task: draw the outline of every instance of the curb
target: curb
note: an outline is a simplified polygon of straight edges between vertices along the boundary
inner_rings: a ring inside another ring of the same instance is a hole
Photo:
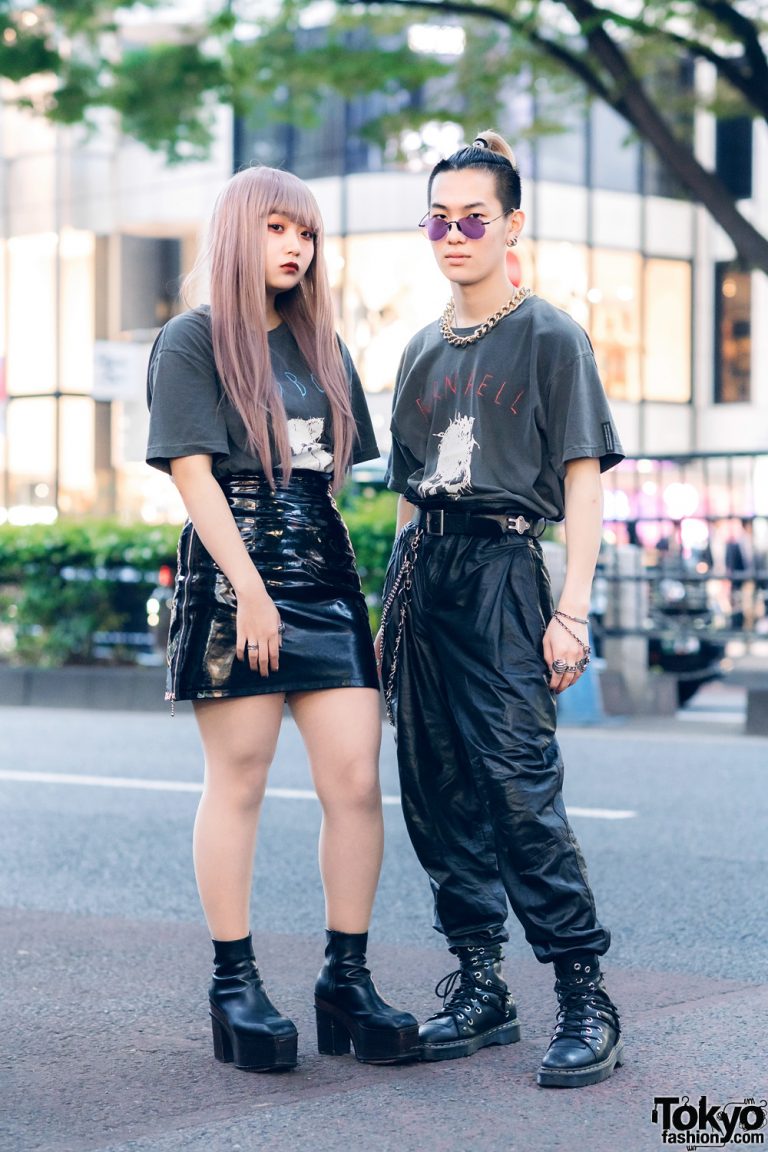
[[[166,711],[171,706],[164,700],[165,682],[165,667],[116,667],[100,666],[48,668],[0,666],[0,706],[15,706],[73,708],[96,710]]]

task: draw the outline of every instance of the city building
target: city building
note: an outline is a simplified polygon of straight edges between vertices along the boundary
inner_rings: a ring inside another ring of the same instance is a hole
[[[432,125],[403,144],[413,147],[413,160],[395,162],[359,134],[372,102],[329,99],[319,130],[255,129],[220,109],[215,147],[208,162],[173,166],[122,136],[107,115],[97,131],[55,127],[4,100],[0,112],[0,521],[33,522],[64,515],[107,514],[158,520],[182,514],[171,484],[145,467],[145,364],[157,328],[181,307],[178,288],[194,260],[217,191],[237,166],[251,161],[284,164],[311,182],[323,209],[329,236],[327,248],[342,330],[368,390],[382,452],[387,450],[391,392],[400,353],[409,335],[441,312],[447,292],[418,223],[425,211],[425,173],[435,158],[458,144],[455,132]],[[699,515],[768,516],[768,346],[768,277],[736,268],[731,244],[702,209],[688,202],[611,108],[597,102],[585,113],[574,107],[554,108],[565,131],[520,146],[519,157],[528,222],[523,242],[510,257],[510,280],[524,283],[573,315],[590,333],[626,450],[634,457],[657,458],[706,453],[753,452],[739,492],[729,491],[727,508],[698,506]],[[702,113],[691,125],[700,155],[718,169],[755,223],[768,231],[768,126],[741,121],[718,122]],[[547,102],[547,92],[518,86],[500,128],[513,142]]]

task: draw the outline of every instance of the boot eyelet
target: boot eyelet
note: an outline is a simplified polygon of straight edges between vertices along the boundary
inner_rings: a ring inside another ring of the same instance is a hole
[[[591,967],[589,966],[585,966],[584,971],[588,973],[591,971]]]
[[[490,1002],[489,1001],[489,999],[488,995],[484,995],[483,997],[483,1001],[486,1003]]]
[[[580,971],[581,969],[581,964],[577,962],[578,963],[574,963],[574,971]]]
[[[585,1031],[585,1034],[590,1035],[591,1035],[593,1031],[592,1028],[587,1027],[584,1031]]]

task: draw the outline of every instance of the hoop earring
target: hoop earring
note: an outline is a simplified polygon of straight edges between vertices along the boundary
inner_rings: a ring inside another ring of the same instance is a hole
[[[507,247],[511,248],[516,246],[518,242],[518,237],[514,235],[511,239],[506,242]]]

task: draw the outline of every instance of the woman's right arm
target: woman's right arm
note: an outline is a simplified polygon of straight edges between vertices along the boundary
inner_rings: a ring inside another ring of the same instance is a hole
[[[416,506],[411,503],[401,494],[398,498],[396,535],[398,535],[404,526],[409,523],[416,511]]]
[[[208,455],[195,455],[171,459],[172,477],[181,495],[189,517],[204,546],[231,584],[237,601],[237,624],[236,655],[242,661],[247,642],[250,667],[266,676],[270,669],[277,670],[279,662],[279,613],[244,545],[224,494],[212,472],[212,457]]]

